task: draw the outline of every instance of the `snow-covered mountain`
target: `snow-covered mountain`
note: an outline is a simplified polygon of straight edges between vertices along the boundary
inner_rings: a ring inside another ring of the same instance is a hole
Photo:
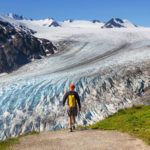
[[[117,18],[113,18],[106,23],[105,24],[103,27],[104,28],[133,28],[138,27],[136,25],[125,19],[124,20]]]
[[[27,18],[21,15],[20,15],[13,13],[9,13],[5,15],[4,16],[17,20],[27,20]]]
[[[104,24],[104,23],[97,20],[90,21],[84,20],[73,20],[69,19],[71,20],[67,20],[61,23],[61,26],[63,27],[67,27],[82,28],[101,28]]]
[[[17,26],[19,24],[24,25],[25,23],[26,27],[33,28],[37,27],[35,26],[48,27],[60,27],[65,28],[63,27],[72,28],[106,28],[133,28],[138,27],[138,26],[129,21],[125,19],[123,20],[119,18],[113,18],[109,20],[109,21],[105,23],[95,19],[95,20],[90,21],[86,20],[77,20],[69,19],[62,22],[60,21],[56,21],[56,20],[52,18],[40,19],[41,20],[27,19],[26,17],[18,15],[13,13],[10,13],[6,15],[0,15],[0,18],[4,18],[3,19],[15,24],[15,22]]]
[[[62,27],[67,27],[82,28],[133,28],[137,27],[136,25],[125,19],[124,20],[117,18],[112,18],[112,19],[105,23],[98,20],[89,21],[85,20],[71,20],[73,19],[67,20],[62,23],[61,24]]]
[[[33,35],[37,38],[44,38],[51,41],[56,46],[59,53],[55,54],[50,57],[35,61],[28,64],[9,74],[1,74],[0,79],[0,139],[4,139],[31,131],[55,130],[66,127],[67,121],[67,116],[65,112],[65,108],[62,107],[62,98],[70,83],[75,83],[81,99],[82,110],[77,119],[78,124],[90,124],[102,119],[114,113],[122,108],[129,107],[140,102],[139,99],[139,92],[144,89],[149,91],[150,87],[150,71],[149,67],[150,59],[150,28],[121,28],[103,29],[98,26],[93,28],[93,22],[81,21],[83,27],[79,26],[79,21],[70,21],[62,22],[60,27],[56,28],[40,25],[28,20],[15,20],[9,19],[10,23],[22,25],[30,29],[35,31]]]
[[[60,26],[59,23],[52,18],[40,19],[42,20],[27,19],[26,17],[11,13],[10,13],[6,15],[0,15],[0,19],[4,19],[3,20],[13,24],[17,26],[24,26],[24,22],[29,25],[32,24],[34,26],[49,27],[58,27]]]
[[[58,22],[51,18],[46,18],[48,19],[36,20],[28,20],[20,21],[24,23],[25,22],[27,24],[31,24],[35,26],[37,25],[43,27],[43,26],[46,27],[59,27],[60,26]]]
[[[18,31],[22,31],[27,33],[28,34],[33,34],[34,32],[34,31],[25,26],[24,25],[24,24],[19,21],[27,20],[29,19],[25,19],[24,17],[14,14],[8,14],[6,15],[0,15],[0,19],[2,22],[6,22],[10,24]],[[24,18],[23,20],[20,18]],[[12,16],[14,15],[17,17]]]

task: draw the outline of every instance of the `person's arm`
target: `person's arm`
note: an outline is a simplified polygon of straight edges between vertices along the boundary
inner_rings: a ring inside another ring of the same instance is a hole
[[[65,104],[66,100],[68,96],[68,92],[67,94],[66,92],[63,98],[63,107]]]
[[[81,109],[81,107],[80,98],[77,92],[76,94],[76,98],[79,108],[80,111]]]

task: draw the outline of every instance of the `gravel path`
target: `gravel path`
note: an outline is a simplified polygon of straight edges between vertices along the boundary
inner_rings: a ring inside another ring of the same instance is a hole
[[[15,150],[150,150],[150,147],[140,140],[130,136],[127,134],[114,131],[110,131],[90,130],[85,130],[81,131],[75,131],[71,133],[72,132],[64,131],[57,131],[41,133],[38,135],[31,135],[24,137],[20,139],[20,143],[13,148]]]

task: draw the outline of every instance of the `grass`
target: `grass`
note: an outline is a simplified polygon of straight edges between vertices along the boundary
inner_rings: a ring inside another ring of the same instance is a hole
[[[132,108],[121,110],[113,115],[102,121],[98,122],[95,124],[88,127],[88,128],[93,129],[111,130],[115,130],[123,132],[126,132],[130,134],[143,140],[150,145],[150,106],[135,106]]]
[[[13,146],[13,145],[18,144],[19,144],[19,142],[20,138],[30,135],[35,135],[40,133],[38,132],[32,131],[34,132],[30,132],[23,135],[21,135],[15,138],[11,138],[4,141],[0,141],[0,150],[11,150]]]
[[[18,144],[19,142],[19,138],[12,138],[8,139],[4,141],[0,141],[0,150],[7,150],[12,149],[12,148],[14,144]]]

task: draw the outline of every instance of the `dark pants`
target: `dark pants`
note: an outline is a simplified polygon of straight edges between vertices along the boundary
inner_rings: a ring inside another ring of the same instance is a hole
[[[70,107],[72,108],[68,108],[67,112],[69,117],[72,116],[77,116],[77,108],[75,107]]]

